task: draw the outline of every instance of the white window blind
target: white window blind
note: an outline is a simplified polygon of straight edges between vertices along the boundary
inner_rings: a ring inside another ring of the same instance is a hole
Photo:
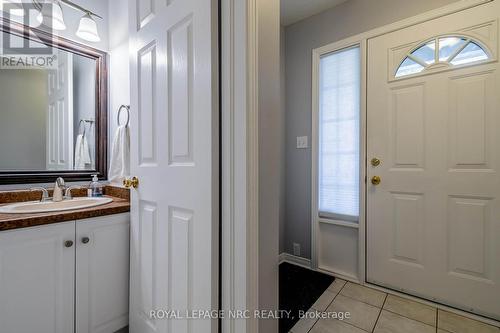
[[[320,61],[319,108],[319,182],[319,210],[320,216],[355,222],[359,221],[359,210],[360,130],[360,51],[359,47],[353,47],[322,56]]]

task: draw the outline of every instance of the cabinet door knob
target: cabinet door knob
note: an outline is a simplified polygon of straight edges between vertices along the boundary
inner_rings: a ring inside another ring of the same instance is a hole
[[[72,240],[68,240],[64,242],[64,246],[68,248],[72,247],[73,246],[73,242]]]
[[[82,241],[83,244],[85,244],[89,243],[90,240],[89,237],[83,237],[81,241]]]

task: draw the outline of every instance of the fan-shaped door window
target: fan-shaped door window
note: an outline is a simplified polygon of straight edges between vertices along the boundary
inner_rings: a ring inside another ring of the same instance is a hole
[[[397,78],[417,74],[438,64],[449,66],[459,66],[477,63],[490,59],[490,53],[476,41],[470,38],[461,36],[448,36],[435,38],[420,45],[407,54],[397,69],[395,76]]]

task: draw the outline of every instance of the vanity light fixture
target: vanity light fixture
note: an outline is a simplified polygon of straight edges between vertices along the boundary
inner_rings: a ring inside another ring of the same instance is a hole
[[[43,24],[56,30],[65,30],[66,26],[64,21],[63,12],[60,4],[58,0],[54,0],[56,1],[47,2],[42,5],[41,10],[37,18],[38,22]]]
[[[97,25],[94,19],[92,18],[90,13],[86,13],[80,20],[79,26],[76,35],[81,38],[88,41],[95,42],[99,42],[100,40],[97,29]]]
[[[84,14],[80,21],[78,29],[76,33],[77,36],[85,40],[92,42],[98,42],[101,40],[98,33],[97,24],[94,19],[94,17],[103,18],[97,14],[74,3],[69,0],[46,0],[42,5],[41,0],[32,0],[33,4],[40,10],[37,19],[39,23],[43,22],[46,26],[51,27],[56,30],[65,30],[66,26],[64,20],[62,5],[65,5],[83,13]]]

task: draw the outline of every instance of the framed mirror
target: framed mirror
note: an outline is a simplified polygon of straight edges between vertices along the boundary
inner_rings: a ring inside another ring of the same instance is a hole
[[[98,174],[100,179],[105,179],[107,174],[107,66],[106,53],[82,44],[36,29],[3,18],[0,22],[1,45],[0,64],[0,184],[52,182],[59,176],[68,181],[90,180],[91,174]]]

